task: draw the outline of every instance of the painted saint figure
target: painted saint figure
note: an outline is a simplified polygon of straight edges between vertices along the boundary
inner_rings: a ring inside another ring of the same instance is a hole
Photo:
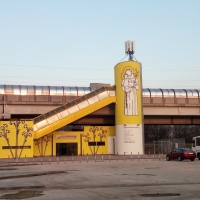
[[[124,104],[124,114],[127,115],[138,115],[138,111],[137,96],[138,85],[138,81],[135,75],[133,74],[131,69],[127,69],[125,72],[123,81],[122,82],[122,88],[125,93]]]

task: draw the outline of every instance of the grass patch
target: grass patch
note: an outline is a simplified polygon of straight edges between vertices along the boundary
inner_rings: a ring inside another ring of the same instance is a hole
[[[20,191],[19,191],[15,193],[10,194],[6,194],[0,197],[0,199],[25,199],[35,197],[41,196],[43,195],[43,191],[35,190],[22,190]]]

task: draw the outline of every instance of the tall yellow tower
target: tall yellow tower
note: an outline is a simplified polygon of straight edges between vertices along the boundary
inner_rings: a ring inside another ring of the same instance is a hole
[[[132,60],[133,55],[134,51],[134,46],[132,41],[128,41],[125,46],[127,55],[129,53],[129,61],[119,63],[115,67],[115,74],[116,96],[115,118],[116,134],[116,150],[119,155],[126,154],[144,154],[144,145],[143,122],[143,116],[142,93],[142,74],[141,63]]]

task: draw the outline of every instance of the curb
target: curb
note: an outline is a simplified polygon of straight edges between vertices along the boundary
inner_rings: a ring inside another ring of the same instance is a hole
[[[38,173],[28,174],[22,175],[10,176],[0,177],[0,180],[9,179],[18,178],[29,177],[40,176],[53,174],[68,173],[65,171],[51,171],[53,172],[48,172]]]

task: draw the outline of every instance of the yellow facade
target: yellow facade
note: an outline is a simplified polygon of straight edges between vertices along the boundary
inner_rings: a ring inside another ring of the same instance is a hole
[[[100,154],[107,154],[109,153],[108,150],[109,141],[108,138],[114,136],[115,136],[115,127],[111,126],[86,126],[82,135],[82,149],[85,155],[86,154],[95,154],[93,153]],[[91,141],[101,142],[99,141],[105,142],[105,146],[88,146],[88,141],[93,142]]]
[[[33,137],[32,132],[33,122],[31,121],[26,121],[20,120],[22,121],[0,121],[0,158],[15,158],[28,157],[32,157],[33,155]]]
[[[32,128],[34,123],[31,121],[12,121],[14,122],[6,121],[0,121],[0,158],[20,158],[38,156],[54,156],[58,155],[58,148],[60,144],[74,144],[77,149],[70,153],[77,152],[73,155],[79,155],[103,154],[108,154],[108,138],[115,136],[115,131],[114,127],[110,126],[85,126],[84,131],[60,131],[54,132],[38,139],[34,139]],[[89,146],[89,143],[96,144],[96,146]]]
[[[74,149],[68,153],[76,155],[84,155],[89,154],[87,155],[96,154],[108,154],[108,144],[108,138],[111,137],[115,136],[115,128],[112,126],[85,126],[83,131],[57,131],[38,139],[34,139],[34,156],[48,156],[67,155],[67,152],[61,152],[61,154],[59,154],[58,147],[58,145],[63,144],[64,145],[65,144],[69,146]],[[96,147],[94,146],[89,146],[90,141],[91,142],[96,142]],[[97,142],[102,142],[99,146]],[[71,144],[75,144],[73,146],[69,145]],[[76,151],[74,148],[77,148]]]
[[[116,114],[115,112],[116,120],[116,124],[120,125],[121,124],[142,124],[143,113],[142,112],[142,87],[141,68],[141,64],[137,62],[133,61],[127,61],[117,64],[115,67],[115,74],[116,94],[116,103],[117,101],[116,108]],[[136,102],[137,110],[137,111],[133,110],[131,114],[127,113],[125,115],[125,110],[126,104],[128,104],[126,99],[126,95],[129,95],[130,89],[129,85],[132,85],[132,87],[135,87],[135,94],[131,95],[137,97],[132,100],[136,99],[137,103]],[[130,71],[130,75],[128,76],[127,75]],[[132,77],[130,79],[129,76],[130,76]],[[128,83],[131,82],[130,84]]]

